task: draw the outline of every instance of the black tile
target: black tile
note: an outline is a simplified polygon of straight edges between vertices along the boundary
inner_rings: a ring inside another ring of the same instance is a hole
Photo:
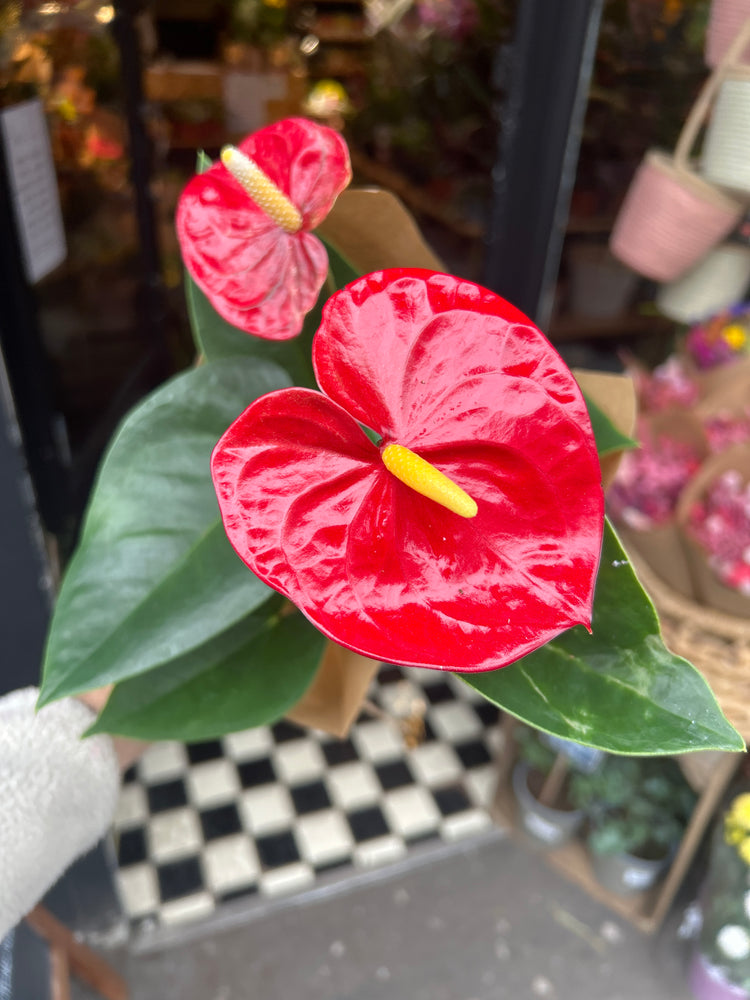
[[[175,899],[189,895],[201,890],[204,886],[202,874],[198,858],[192,857],[186,859],[157,866],[157,872],[162,900],[166,902]]]
[[[276,868],[299,861],[300,857],[294,837],[290,832],[256,838],[255,843],[261,863],[265,868]]]
[[[436,827],[435,829],[415,835],[403,838],[408,846],[415,846],[421,844],[425,844],[439,839],[439,831]]]
[[[124,773],[122,777],[122,781],[124,784],[133,782],[137,780],[137,774],[136,765],[134,764],[129,767]]]
[[[352,741],[347,739],[345,740],[333,741],[322,745],[323,753],[329,766],[333,766],[358,759],[358,755]]]
[[[413,783],[414,778],[410,770],[404,761],[394,761],[394,762],[378,765],[375,769],[381,784],[384,790],[389,790],[401,786]]]
[[[492,758],[484,743],[478,740],[468,742],[461,744],[454,744],[454,748],[465,768],[471,768],[478,767],[491,762]]]
[[[295,724],[285,720],[283,720],[272,726],[272,732],[275,743],[281,743],[305,736],[305,731],[300,727]]]
[[[325,786],[322,781],[315,781],[289,789],[297,814],[304,814],[327,808],[332,804]]]
[[[230,890],[219,895],[217,899],[219,903],[224,903],[231,902],[238,899],[247,898],[257,894],[260,889],[257,884],[247,886]]]
[[[276,777],[271,760],[268,758],[261,758],[257,760],[239,763],[237,765],[237,769],[242,786],[246,788],[276,781]]]
[[[146,787],[149,807],[151,812],[156,813],[188,804],[185,786],[182,780],[174,780]]]
[[[391,684],[403,680],[404,676],[403,670],[398,666],[390,664],[385,664],[380,669],[377,675],[377,681],[379,685]]]
[[[422,736],[422,742],[427,742],[436,740],[436,734],[429,721],[429,719],[425,718],[424,723],[424,730]]]
[[[485,726],[492,726],[498,722],[500,715],[500,709],[495,705],[488,701],[472,705],[472,708]]]
[[[347,856],[342,858],[315,866],[315,872],[317,876],[325,873],[351,865],[351,858]]]
[[[186,747],[189,759],[192,764],[195,764],[223,757],[224,755],[223,747],[220,741],[214,740],[190,744]]]
[[[435,704],[457,700],[454,692],[447,682],[440,681],[436,683],[422,684],[425,695],[431,704]]]
[[[136,864],[146,860],[147,854],[145,832],[141,827],[120,832],[117,852],[118,862],[121,867]]]
[[[451,815],[471,808],[471,803],[463,790],[456,786],[431,791],[439,809],[444,816]]]
[[[205,839],[210,840],[240,832],[242,827],[237,808],[232,804],[227,805],[200,812],[200,819]]]
[[[390,830],[382,812],[379,807],[375,806],[352,812],[347,816],[353,835],[358,842],[364,841],[388,834]]]

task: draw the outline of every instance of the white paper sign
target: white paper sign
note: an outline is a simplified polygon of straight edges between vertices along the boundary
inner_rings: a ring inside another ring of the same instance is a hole
[[[29,283],[36,283],[53,270],[65,259],[67,252],[59,196],[46,119],[41,101],[33,99],[3,110],[0,119],[11,193],[23,254],[25,271]]]

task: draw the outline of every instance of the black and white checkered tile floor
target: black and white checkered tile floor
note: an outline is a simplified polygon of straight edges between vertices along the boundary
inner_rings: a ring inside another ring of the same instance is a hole
[[[362,715],[345,741],[283,722],[200,744],[163,743],[152,746],[125,779],[115,824],[119,864],[118,880],[125,912],[137,929],[176,924],[207,916],[225,901],[255,894],[270,897],[311,888],[318,874],[345,865],[353,870],[384,865],[405,857],[413,844],[430,839],[452,841],[480,833],[491,826],[487,809],[493,789],[493,764],[498,738],[498,711],[456,678],[429,671],[383,666],[368,697],[385,714],[375,718]],[[407,749],[397,720],[415,709],[425,711],[423,741]]]

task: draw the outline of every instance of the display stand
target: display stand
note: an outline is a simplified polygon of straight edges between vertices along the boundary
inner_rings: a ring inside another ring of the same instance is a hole
[[[601,886],[594,875],[584,844],[579,840],[574,840],[561,847],[544,853],[545,860],[551,867],[582,888],[593,898],[602,903],[646,933],[653,933],[661,924],[685,876],[717,807],[736,770],[742,754],[718,754],[709,775],[696,781],[699,796],[677,852],[666,876],[652,889],[626,896],[614,893]],[[511,776],[516,757],[515,729],[518,724],[511,716],[505,716],[502,725],[502,751],[498,767],[498,781],[492,808],[493,820],[525,846],[539,852],[540,848],[524,833],[517,819],[517,805],[511,785]]]

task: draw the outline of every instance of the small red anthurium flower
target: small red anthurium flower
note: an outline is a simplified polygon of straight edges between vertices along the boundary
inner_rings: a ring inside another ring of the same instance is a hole
[[[494,294],[468,281],[424,270],[396,269],[365,276],[331,297],[312,346],[319,392],[298,388],[279,390],[257,399],[225,433],[212,454],[212,474],[227,535],[239,555],[261,579],[290,598],[322,633],[344,646],[379,660],[466,672],[496,669],[513,662],[577,623],[589,627],[604,519],[599,463],[586,407],[574,378],[544,336],[523,314]],[[361,424],[381,437],[374,445]]]
[[[252,134],[237,147],[224,147],[220,162],[190,180],[179,200],[176,217],[177,232],[187,270],[221,317],[248,333],[270,340],[290,339],[300,333],[305,315],[314,306],[329,269],[325,246],[310,232],[323,220],[352,177],[347,145],[336,131],[307,120],[294,118],[281,121]]]

